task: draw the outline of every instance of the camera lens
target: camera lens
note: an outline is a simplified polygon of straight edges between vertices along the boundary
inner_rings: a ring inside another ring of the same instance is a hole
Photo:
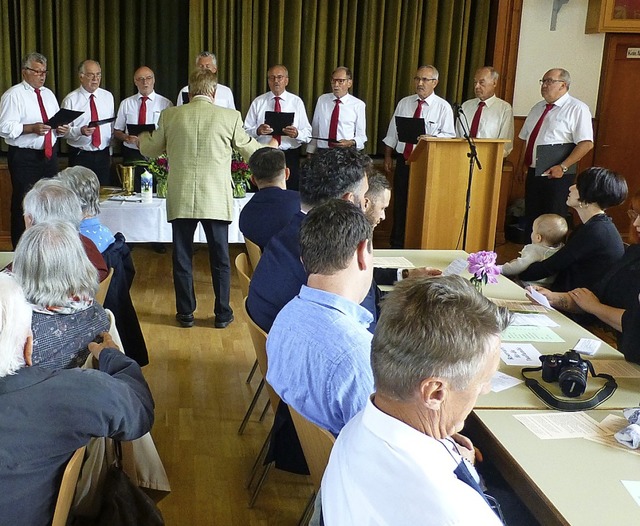
[[[558,380],[561,390],[565,396],[572,398],[580,396],[586,391],[587,377],[586,370],[579,366],[570,366],[563,368],[558,377]]]

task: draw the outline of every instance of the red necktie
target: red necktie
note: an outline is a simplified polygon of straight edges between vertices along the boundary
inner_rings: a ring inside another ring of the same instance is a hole
[[[138,121],[138,125],[142,125],[146,124],[146,101],[150,98],[146,96],[142,96],[141,103],[139,111]]]
[[[53,130],[51,130],[44,136],[44,152],[47,159],[51,158],[53,153],[52,142],[52,136]],[[48,117],[46,111],[41,94],[39,87],[35,91],[40,109],[42,119],[44,124],[48,121]]]
[[[334,101],[335,105],[331,115],[329,131],[329,135],[328,137],[329,141],[328,147],[334,147],[337,140],[337,136],[339,116],[340,111],[339,106],[341,103],[340,99],[336,98]]]
[[[533,148],[544,119],[546,115],[554,106],[554,104],[547,104],[544,111],[537,122],[528,139],[526,148],[525,153],[525,157],[524,162],[526,167],[530,167],[532,163],[533,159]]]
[[[97,109],[95,103],[95,98],[94,94],[90,94],[90,103],[91,121],[98,121],[99,119]],[[91,142],[94,147],[99,148],[101,143],[101,138],[100,127],[101,126],[97,125],[93,133]]]
[[[480,120],[483,109],[486,105],[484,101],[480,101],[478,105],[472,121],[470,132],[470,138],[476,138],[478,130]]]
[[[274,106],[274,110],[277,114],[281,112],[280,100],[282,99],[278,96],[277,95],[274,99],[275,101]],[[274,134],[273,137],[277,142],[279,146],[281,143],[281,135],[279,134]]]
[[[421,118],[422,106],[425,102],[425,100],[419,99],[417,101],[417,106],[415,111],[412,118]],[[403,155],[406,161],[411,154],[414,147],[414,145],[410,143],[405,143]]]

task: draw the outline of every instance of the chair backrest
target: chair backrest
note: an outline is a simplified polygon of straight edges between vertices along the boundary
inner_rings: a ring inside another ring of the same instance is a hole
[[[268,366],[268,362],[266,348],[267,334],[253,321],[248,313],[246,306],[246,299],[245,297],[244,307],[248,320],[250,334],[256,355],[260,370],[264,378],[266,378]],[[280,398],[270,385],[265,381],[265,386],[267,390],[274,415],[280,401]]]
[[[63,475],[53,517],[52,526],[65,526],[68,518],[76,488],[76,486],[83,462],[86,448],[86,446],[77,449],[67,464],[65,469]]]
[[[307,463],[312,481],[315,487],[316,492],[319,490],[324,472],[326,468],[333,445],[335,441],[335,437],[326,430],[309,421],[289,406],[289,410]]]
[[[247,255],[243,252],[236,257],[235,262],[236,269],[238,273],[238,276],[243,297],[247,297],[248,295],[250,280],[252,275],[252,271]]]
[[[103,306],[114,272],[114,268],[111,267],[108,274],[104,280],[100,282],[98,290],[95,297],[96,302]]]
[[[251,264],[252,268],[255,270],[262,255],[262,251],[259,246],[250,240],[245,237],[245,243]]]

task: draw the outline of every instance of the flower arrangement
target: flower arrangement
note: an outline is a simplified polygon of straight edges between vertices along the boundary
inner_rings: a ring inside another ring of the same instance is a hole
[[[138,161],[133,165],[142,166],[152,175],[156,182],[157,197],[166,197],[167,193],[167,183],[169,171],[169,166],[167,154],[161,154],[158,158],[145,161]]]
[[[232,156],[231,171],[233,194],[233,198],[240,198],[245,196],[247,191],[250,187],[249,183],[252,175],[251,171],[248,165],[244,160],[240,153],[233,149]]]
[[[468,271],[473,275],[470,279],[471,283],[475,286],[478,291],[481,292],[482,286],[488,283],[498,283],[497,276],[501,273],[500,268],[496,263],[497,253],[490,251],[480,251],[469,255],[467,259],[468,265]]]

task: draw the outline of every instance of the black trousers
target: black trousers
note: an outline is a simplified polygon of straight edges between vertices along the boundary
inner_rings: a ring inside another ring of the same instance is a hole
[[[176,298],[176,311],[180,314],[189,314],[194,312],[196,308],[196,300],[193,282],[192,258],[193,254],[193,237],[199,221],[201,223],[206,236],[209,253],[210,268],[215,296],[214,311],[217,321],[228,321],[234,315],[229,303],[231,274],[228,244],[228,228],[229,222],[209,219],[175,219],[171,221],[173,236],[173,275]]]
[[[11,237],[14,249],[25,229],[22,203],[24,196],[37,181],[45,177],[52,177],[59,171],[57,155],[57,146],[54,145],[53,154],[50,159],[46,159],[43,150],[38,150],[9,146],[8,155],[8,164],[12,185],[11,208]]]
[[[111,158],[109,146],[102,150],[94,151],[84,150],[69,146],[69,166],[83,166],[90,169],[95,172],[99,180],[101,186],[109,186],[113,184],[111,177]]]
[[[403,154],[396,152],[396,165],[394,174],[393,191],[393,224],[390,239],[390,245],[392,249],[400,249],[404,248],[407,204],[408,198],[410,166],[406,164]]]
[[[299,187],[300,154],[300,148],[291,149],[283,150],[285,155],[286,165],[290,171],[290,175],[288,180],[286,184],[287,189],[298,191]]]
[[[566,218],[568,215],[568,208],[566,202],[569,192],[569,188],[574,182],[575,178],[575,174],[566,174],[561,178],[557,179],[540,176],[536,177],[534,168],[529,168],[526,179],[525,186],[525,228],[526,240],[530,237],[534,220],[540,215],[550,213],[554,213]]]

